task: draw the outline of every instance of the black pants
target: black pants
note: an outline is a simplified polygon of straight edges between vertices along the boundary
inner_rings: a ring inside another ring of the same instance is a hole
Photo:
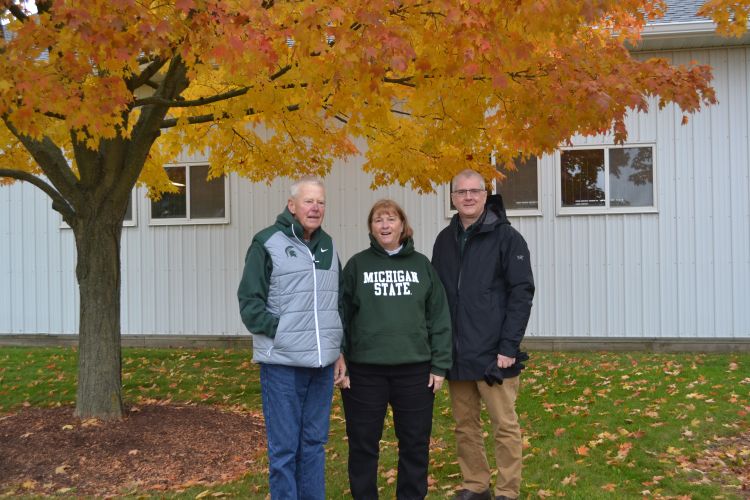
[[[421,363],[390,366],[349,363],[348,368],[352,388],[342,390],[349,449],[348,471],[352,496],[356,500],[373,500],[378,498],[377,487],[379,448],[388,404],[392,406],[395,433],[398,440],[398,456],[397,499],[402,500],[421,500],[427,495],[427,478],[434,395],[429,385],[430,363]]]

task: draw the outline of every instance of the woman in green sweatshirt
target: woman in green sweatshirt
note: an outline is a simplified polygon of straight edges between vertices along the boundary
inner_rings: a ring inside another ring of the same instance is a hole
[[[427,475],[434,395],[442,386],[445,374],[452,361],[451,322],[444,288],[426,256],[414,250],[413,232],[401,207],[392,200],[382,200],[375,203],[368,216],[371,247],[351,257],[343,272],[343,301],[345,338],[345,356],[350,376],[342,391],[349,448],[348,472],[353,499],[377,499],[377,472],[380,440],[388,404],[392,407],[395,432],[399,442],[397,499],[423,499],[427,493]]]

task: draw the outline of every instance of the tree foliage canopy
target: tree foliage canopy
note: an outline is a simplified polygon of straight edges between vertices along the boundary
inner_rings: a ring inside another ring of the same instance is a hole
[[[708,0],[697,13],[699,16],[710,17],[717,23],[717,31],[724,36],[733,36],[738,37],[744,34],[747,30],[750,11],[750,0]]]
[[[637,43],[646,20],[661,15],[664,3],[644,0],[459,0],[318,0],[145,0],[37,1],[38,14],[29,14],[21,3],[4,0],[5,37],[0,46],[0,168],[45,175],[68,203],[76,204],[70,185],[132,182],[136,178],[155,192],[172,189],[162,165],[174,159],[182,148],[209,153],[211,176],[234,171],[255,181],[304,173],[326,174],[335,158],[346,158],[366,142],[364,169],[372,173],[375,185],[396,182],[427,190],[468,165],[490,173],[486,160],[492,150],[505,163],[516,156],[549,152],[573,135],[614,131],[617,140],[626,139],[624,119],[629,110],[646,110],[652,95],[660,107],[674,102],[687,114],[715,100],[708,66],[674,67],[662,59],[635,60],[624,42]],[[715,12],[727,13],[727,0],[711,0]]]
[[[550,152],[574,135],[613,132],[616,140],[624,141],[626,113],[675,103],[686,115],[715,100],[709,67],[693,64],[674,68],[665,59],[633,57],[626,46],[637,44],[646,21],[661,16],[665,4],[659,0],[153,0],[36,0],[34,14],[25,0],[0,0],[0,179],[25,180],[44,190],[73,232],[76,245],[76,274],[80,293],[77,416],[115,418],[122,416],[120,330],[120,240],[123,220],[133,186],[139,181],[155,194],[175,189],[163,167],[185,150],[209,155],[210,177],[234,171],[254,181],[328,173],[334,159],[363,153],[374,185],[401,183],[426,192],[467,166],[493,177],[490,154],[510,167],[513,158]],[[712,0],[704,7],[726,33],[739,34],[747,25],[748,0]]]

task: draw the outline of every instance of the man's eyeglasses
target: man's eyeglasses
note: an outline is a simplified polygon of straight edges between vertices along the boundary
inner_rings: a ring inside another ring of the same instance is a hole
[[[470,194],[473,198],[478,196],[486,191],[485,189],[480,189],[474,188],[476,189],[461,189],[452,191],[452,195],[453,194],[459,197],[466,197]]]

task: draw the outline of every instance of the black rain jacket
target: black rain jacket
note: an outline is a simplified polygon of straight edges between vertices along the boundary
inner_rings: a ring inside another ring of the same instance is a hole
[[[500,194],[488,197],[484,213],[477,222],[478,227],[468,236],[462,257],[459,248],[460,218],[455,214],[449,225],[439,233],[434,244],[432,262],[444,286],[451,311],[453,334],[453,364],[447,375],[448,380],[482,380],[486,368],[497,359],[497,354],[518,358],[520,346],[530,315],[535,290],[528,246],[520,233],[510,226]],[[505,370],[506,378],[519,375],[521,367],[514,366]]]

